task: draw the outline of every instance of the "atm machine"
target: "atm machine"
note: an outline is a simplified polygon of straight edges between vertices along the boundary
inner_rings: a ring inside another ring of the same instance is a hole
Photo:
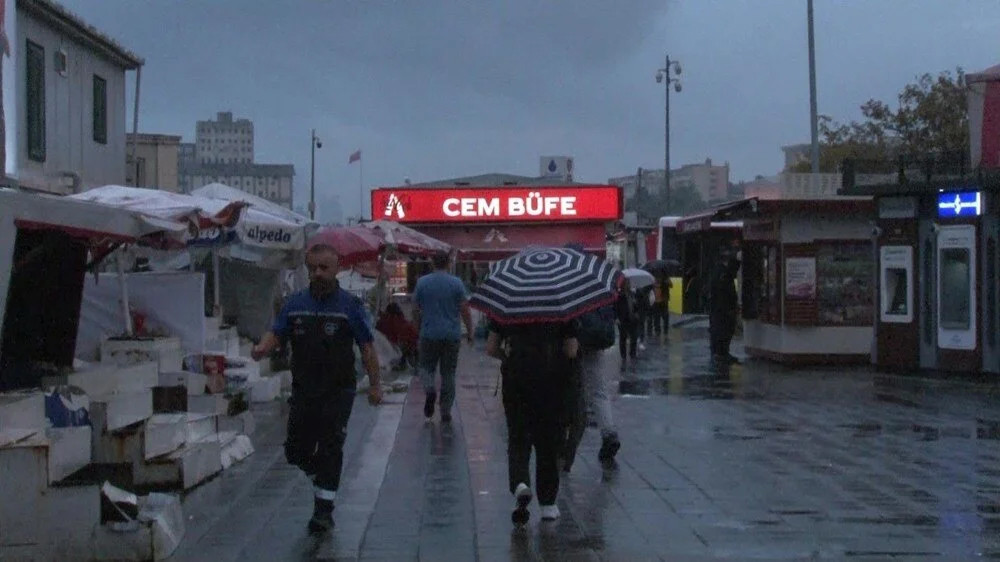
[[[933,280],[935,285],[936,309],[934,316],[936,327],[937,368],[950,371],[979,372],[983,369],[983,352],[980,335],[981,312],[979,302],[981,265],[979,259],[980,218],[983,210],[983,194],[978,191],[941,192],[937,196],[937,221],[933,229],[935,243]]]
[[[919,328],[920,310],[916,305],[918,278],[915,266],[915,258],[918,239],[918,199],[914,197],[883,197],[878,200],[878,219],[876,231],[878,270],[878,314],[875,320],[875,347],[872,359],[879,369],[893,371],[905,371],[920,367],[919,343]]]

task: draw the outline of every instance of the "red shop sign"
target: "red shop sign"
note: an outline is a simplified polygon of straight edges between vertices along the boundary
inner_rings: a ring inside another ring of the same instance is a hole
[[[401,222],[530,222],[617,220],[622,217],[621,189],[615,186],[597,185],[591,186],[557,187],[540,186],[522,187],[450,188],[382,188],[371,191],[372,219],[383,219]]]

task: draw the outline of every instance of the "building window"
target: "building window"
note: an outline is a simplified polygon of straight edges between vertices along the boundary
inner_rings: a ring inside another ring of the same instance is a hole
[[[98,143],[103,144],[107,144],[107,85],[106,80],[94,74],[93,79],[93,140]]]
[[[44,48],[28,40],[26,47],[26,98],[28,155],[30,159],[40,162],[44,162],[46,158],[46,128],[45,105],[45,55]]]
[[[145,158],[137,157],[135,161],[135,185],[141,187],[147,186],[146,177],[146,163]]]

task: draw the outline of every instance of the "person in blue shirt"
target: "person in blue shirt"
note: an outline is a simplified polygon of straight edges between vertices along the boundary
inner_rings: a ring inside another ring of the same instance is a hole
[[[450,258],[448,254],[442,253],[432,257],[435,271],[420,278],[414,290],[415,316],[416,323],[419,327],[418,361],[422,384],[425,392],[424,414],[429,421],[434,414],[437,397],[436,375],[439,367],[441,376],[440,397],[441,421],[448,424],[451,420],[451,410],[455,397],[455,377],[462,333],[460,319],[465,323],[467,341],[472,344],[474,333],[468,303],[468,295],[462,281],[457,277],[448,273]]]
[[[287,462],[303,470],[314,481],[314,513],[308,524],[310,532],[320,533],[333,527],[333,504],[340,481],[347,426],[355,398],[354,343],[359,346],[370,383],[368,398],[370,404],[377,405],[382,401],[378,359],[373,346],[373,336],[361,300],[340,288],[337,281],[338,255],[333,247],[315,244],[307,251],[306,262],[310,280],[310,288],[290,297],[276,318],[273,328],[252,350],[254,360],[262,359],[287,340],[292,350],[292,390],[286,440],[284,445]]]

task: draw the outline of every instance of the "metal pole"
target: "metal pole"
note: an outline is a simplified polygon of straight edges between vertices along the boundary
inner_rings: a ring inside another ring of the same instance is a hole
[[[668,215],[671,213],[671,189],[670,166],[670,92],[671,84],[670,71],[671,69],[669,55],[666,56],[665,77],[665,168],[664,172],[665,176],[665,185],[666,211]]]
[[[221,279],[220,264],[220,259],[217,246],[212,246],[211,252],[213,276],[213,316],[221,317],[221,292],[220,283]]]
[[[133,336],[134,332],[130,308],[129,295],[127,277],[124,268],[124,248],[120,248],[116,256],[116,266],[120,287],[121,301],[120,303],[124,321],[125,333],[126,336]]]
[[[311,129],[311,163],[310,186],[310,199],[309,210],[310,220],[315,220],[315,187],[314,183],[315,175],[315,154],[316,142],[315,129]]]
[[[810,91],[811,161],[811,170],[813,174],[818,174],[820,170],[819,162],[820,158],[819,152],[818,129],[817,98],[817,93],[815,63],[815,54],[813,12],[813,0],[807,0],[808,38],[809,71]]]
[[[129,147],[131,164],[134,168],[135,173],[133,179],[133,184],[138,186],[138,167],[136,162],[136,158],[138,126],[138,116],[140,95],[141,73],[141,65],[136,70],[135,92],[133,116],[133,132],[131,146]]]

